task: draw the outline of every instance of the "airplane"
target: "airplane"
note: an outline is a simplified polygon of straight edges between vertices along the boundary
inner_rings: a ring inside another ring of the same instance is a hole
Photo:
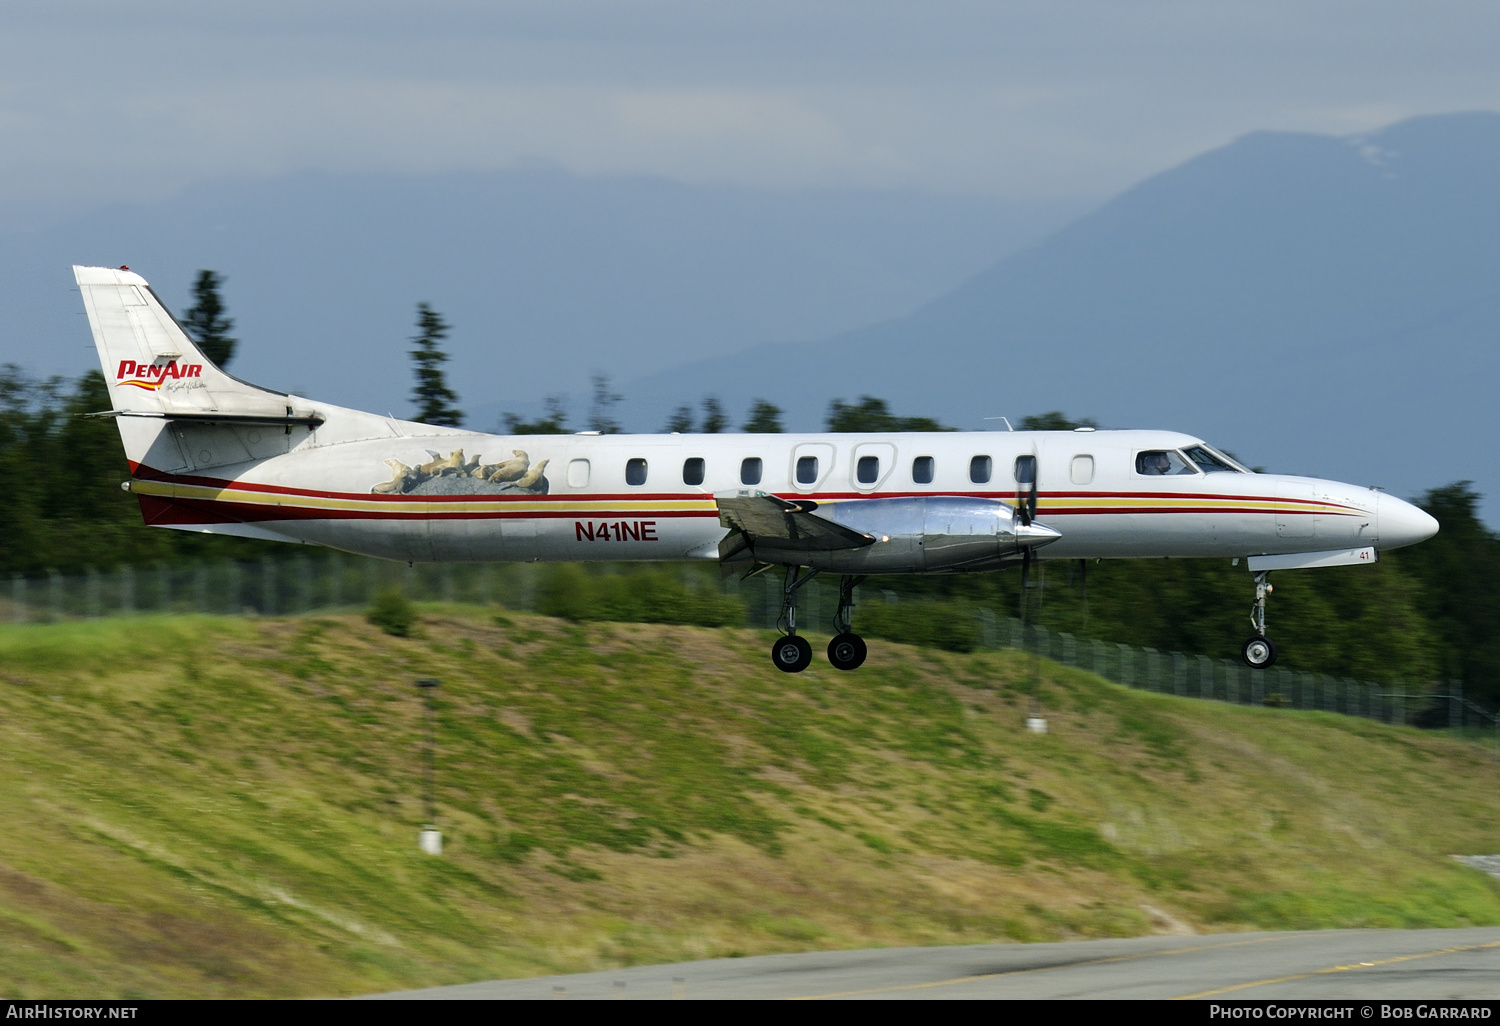
[[[94,415],[115,418],[132,472],[127,482],[149,526],[325,546],[363,555],[410,562],[718,561],[724,573],[783,571],[782,608],[771,660],[780,671],[799,672],[810,664],[813,648],[797,629],[797,591],[819,573],[841,576],[828,660],[841,671],[860,667],[868,651],[853,625],[854,589],[870,575],[971,573],[1019,566],[1024,578],[1037,560],[1244,558],[1253,577],[1252,635],[1241,648],[1244,663],[1263,670],[1278,659],[1265,625],[1271,571],[1374,563],[1384,551],[1430,539],[1440,526],[1426,511],[1378,490],[1329,480],[1252,472],[1222,451],[1189,434],[1151,430],[765,434],[649,434],[504,436],[406,421],[313,401],[242,382],[208,361],[143,278],[128,268],[74,267],[113,407]]]

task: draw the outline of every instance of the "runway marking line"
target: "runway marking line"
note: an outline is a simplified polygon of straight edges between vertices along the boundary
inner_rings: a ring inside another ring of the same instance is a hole
[[[788,998],[787,1000],[818,1000],[933,988],[1011,976],[1024,975],[1122,962],[1262,943],[1276,939],[1274,936],[1213,944],[1205,944],[1153,952],[1116,956],[1060,965],[1002,971],[923,983],[829,993]]]
[[[1378,961],[1336,966],[1305,973],[1245,983],[1178,997],[1171,1000],[1185,1000],[1209,997],[1254,987],[1284,982],[1290,982],[1330,974],[1392,964],[1446,954],[1482,950],[1500,947],[1500,941],[1482,944],[1441,949],[1409,955],[1400,956]]]

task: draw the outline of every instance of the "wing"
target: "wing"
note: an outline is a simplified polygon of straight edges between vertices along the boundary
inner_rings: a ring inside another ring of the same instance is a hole
[[[755,549],[759,542],[779,553],[825,551],[860,547],[874,543],[874,536],[855,531],[812,513],[817,504],[810,501],[795,502],[764,494],[749,496],[715,497],[721,524],[732,529],[732,533],[720,542],[720,559],[725,565],[756,562]]]

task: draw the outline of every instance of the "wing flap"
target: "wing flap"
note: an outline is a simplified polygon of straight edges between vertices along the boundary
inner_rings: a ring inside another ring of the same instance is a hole
[[[816,503],[788,501],[765,493],[751,496],[716,497],[721,524],[734,530],[720,545],[720,558],[726,561],[743,560],[751,556],[758,542],[781,551],[826,551],[861,547],[874,543],[874,537],[854,530],[814,514]]]

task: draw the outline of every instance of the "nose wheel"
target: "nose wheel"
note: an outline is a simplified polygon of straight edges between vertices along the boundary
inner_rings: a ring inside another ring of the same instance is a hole
[[[1257,633],[1242,645],[1242,660],[1253,669],[1266,669],[1275,664],[1277,657],[1277,647],[1266,634],[1266,612],[1267,598],[1273,589],[1269,582],[1269,571],[1260,571],[1255,574],[1256,595],[1251,614],[1251,623]]]

